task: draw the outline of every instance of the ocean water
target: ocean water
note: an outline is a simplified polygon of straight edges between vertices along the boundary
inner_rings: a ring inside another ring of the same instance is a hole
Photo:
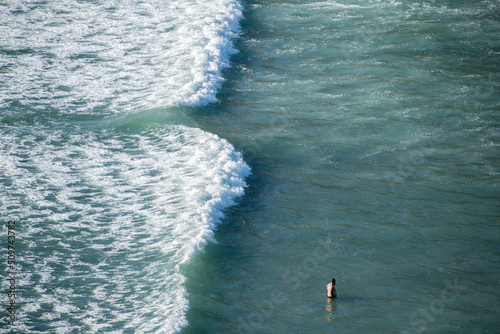
[[[16,220],[16,298],[9,298],[9,281],[2,279],[0,333],[492,333],[498,331],[500,259],[499,160],[500,2],[493,0],[463,1],[407,0],[229,1],[10,1],[0,3],[0,200],[3,246],[2,277],[13,277],[7,264],[8,220]],[[326,299],[326,285],[333,276],[337,279],[338,299]],[[16,300],[15,325],[7,324],[8,304]]]
[[[6,254],[2,266],[2,331],[34,333],[170,333],[178,331],[187,324],[185,316],[188,304],[181,265],[188,261],[209,241],[226,208],[245,192],[245,177],[251,172],[241,154],[226,140],[196,127],[183,110],[212,103],[222,80],[221,72],[234,52],[231,40],[238,32],[242,6],[234,1],[215,1],[205,4],[189,1],[166,2],[8,1],[0,4],[0,55],[1,128],[0,132],[1,188],[2,244]],[[7,267],[7,220],[16,220],[16,268]],[[8,324],[8,307],[12,301],[16,304],[14,324]],[[17,297],[13,298],[8,294],[12,276]]]

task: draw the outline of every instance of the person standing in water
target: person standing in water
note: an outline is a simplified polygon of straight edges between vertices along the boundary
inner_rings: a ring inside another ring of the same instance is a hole
[[[327,294],[328,298],[336,298],[337,296],[337,292],[335,286],[336,281],[335,278],[332,278],[331,282],[327,285]]]

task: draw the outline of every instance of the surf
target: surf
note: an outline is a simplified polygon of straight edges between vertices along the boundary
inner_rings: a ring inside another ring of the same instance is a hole
[[[23,305],[15,328],[25,331],[76,330],[82,332],[124,331],[170,333],[177,332],[187,324],[185,314],[189,306],[181,266],[189,262],[210,241],[227,208],[243,195],[250,169],[239,152],[225,139],[195,127],[183,112],[187,108],[200,108],[217,101],[217,92],[223,80],[222,70],[230,65],[230,56],[237,52],[232,41],[238,36],[242,7],[238,1],[215,0],[201,4],[195,1],[153,2],[78,2],[65,0],[60,2],[31,2],[5,1],[0,8],[0,18],[4,23],[0,35],[0,199],[2,216],[15,218],[20,223],[19,242],[20,285],[27,291],[17,300]]]

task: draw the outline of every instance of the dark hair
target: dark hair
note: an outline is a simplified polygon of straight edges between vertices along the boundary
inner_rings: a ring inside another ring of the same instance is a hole
[[[334,286],[336,282],[335,278],[332,278],[331,282]]]

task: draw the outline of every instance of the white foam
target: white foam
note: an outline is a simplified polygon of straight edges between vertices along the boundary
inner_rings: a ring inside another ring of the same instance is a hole
[[[232,39],[237,36],[242,12],[241,6],[237,0],[212,0],[201,3],[194,0],[164,1],[123,1],[112,4],[107,2],[78,2],[70,0],[53,1],[42,3],[13,0],[6,0],[0,7],[0,70],[0,92],[0,108],[6,108],[16,101],[40,110],[55,108],[64,112],[88,112],[103,109],[114,113],[180,105],[198,106],[216,101],[216,93],[223,79],[220,71],[229,64],[229,56],[237,51],[232,47]]]
[[[185,313],[189,307],[179,266],[190,259],[213,235],[213,231],[223,215],[222,211],[244,193],[245,177],[251,172],[240,154],[225,140],[201,130],[178,126],[156,127],[134,135],[122,136],[118,133],[74,131],[70,134],[41,126],[37,128],[19,126],[0,130],[0,178],[7,181],[1,183],[0,201],[18,208],[7,211],[8,206],[1,205],[2,216],[17,215],[23,225],[22,238],[28,246],[18,258],[24,267],[23,271],[33,287],[23,298],[23,302],[30,306],[21,322],[29,329],[35,329],[37,319],[30,313],[43,308],[45,325],[50,326],[57,324],[83,332],[110,332],[114,330],[128,330],[140,333],[173,333],[186,325]]]
[[[233,203],[235,197],[242,195],[249,169],[240,156],[226,140],[199,130],[182,127],[158,127],[132,136],[74,129],[62,131],[40,125],[28,126],[17,124],[0,128],[0,207],[3,217],[16,215],[23,224],[23,239],[27,249],[19,256],[24,286],[34,287],[19,300],[29,306],[21,312],[18,328],[32,332],[40,320],[36,314],[43,313],[46,324],[55,331],[104,332],[173,333],[186,325],[185,313],[189,307],[179,267],[209,240],[225,208]],[[20,106],[41,112],[55,110],[64,113],[124,113],[179,105],[198,106],[216,101],[216,93],[223,79],[221,71],[229,65],[229,56],[236,52],[231,43],[238,33],[242,10],[237,0],[213,0],[201,2],[195,0],[163,1],[80,2],[69,0],[50,2],[5,0],[0,8],[0,109],[8,116]]]

